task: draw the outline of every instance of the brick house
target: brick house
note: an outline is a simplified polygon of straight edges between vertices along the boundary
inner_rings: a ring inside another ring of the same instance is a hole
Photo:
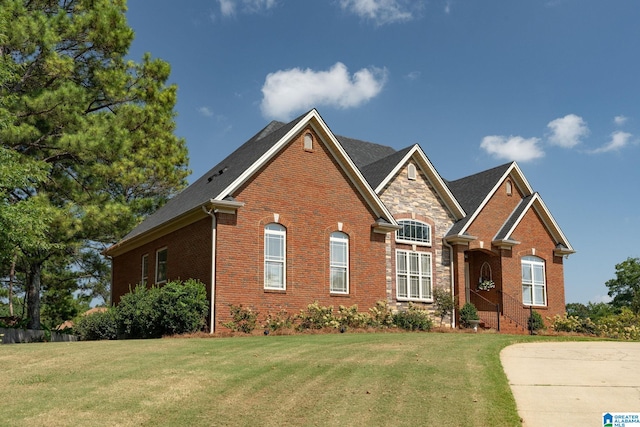
[[[440,286],[454,293],[460,305],[470,300],[480,308],[489,327],[500,319],[517,318],[503,302],[512,297],[516,302],[508,307],[513,313],[524,313],[532,305],[546,316],[564,312],[563,257],[574,252],[538,194],[534,193],[515,162],[455,181],[443,180],[418,144],[399,151],[388,147],[334,135],[315,109],[288,123],[272,122],[105,252],[112,260],[112,300],[115,304],[135,283],[161,284],[169,280],[193,278],[205,282],[212,309],[208,326],[212,332],[229,319],[229,304],[252,306],[263,314],[285,310],[294,314],[316,300],[323,305],[358,305],[363,312],[382,299],[399,310],[410,301],[431,308],[434,287]],[[492,280],[496,287],[487,291],[477,291],[475,284],[481,279]]]

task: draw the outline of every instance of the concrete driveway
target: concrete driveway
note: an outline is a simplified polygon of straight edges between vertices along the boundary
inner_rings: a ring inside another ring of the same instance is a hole
[[[500,358],[517,404],[518,411],[525,427],[552,426],[603,426],[602,414],[608,412],[629,412],[640,413],[640,342],[550,342],[548,343],[532,343],[512,345],[502,350]]]

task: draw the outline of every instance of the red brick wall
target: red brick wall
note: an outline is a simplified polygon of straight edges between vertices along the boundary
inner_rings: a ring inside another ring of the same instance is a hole
[[[202,281],[209,289],[211,273],[211,218],[207,216],[198,221],[124,254],[114,257],[112,264],[113,268],[112,279],[112,303],[117,304],[122,296],[141,281],[142,265],[142,255],[148,254],[149,267],[148,272],[149,284],[155,283],[156,251],[165,247],[167,248],[167,272],[168,280],[186,280],[192,278]]]
[[[547,291],[547,307],[534,307],[545,319],[565,312],[565,304],[563,258],[554,256],[553,252],[555,248],[554,240],[547,231],[541,219],[534,210],[530,209],[516,229],[512,238],[522,243],[514,246],[510,257],[503,258],[503,287],[504,291],[516,297],[522,298],[521,275],[521,259],[525,256],[532,255],[541,258],[545,261],[545,268]]]
[[[294,314],[316,300],[322,305],[347,306],[358,304],[360,311],[366,311],[378,301],[386,299],[385,276],[385,235],[373,233],[371,227],[376,218],[365,202],[314,132],[314,148],[311,152],[303,150],[303,135],[309,130],[305,130],[286,147],[233,196],[246,205],[237,211],[237,216],[219,214],[217,243],[218,247],[216,293],[216,329],[220,329],[220,323],[229,320],[229,304],[249,306],[259,311],[261,316],[284,309]],[[265,291],[263,281],[264,225],[274,221],[274,213],[279,215],[278,222],[287,228],[286,245],[286,291]],[[342,231],[349,235],[349,258],[350,270],[348,295],[331,295],[329,291],[329,235],[337,230],[339,222],[343,223]]]

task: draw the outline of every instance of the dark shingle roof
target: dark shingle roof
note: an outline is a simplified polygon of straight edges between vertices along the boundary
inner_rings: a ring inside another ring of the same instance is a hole
[[[253,164],[302,119],[304,115],[287,124],[273,121],[236,150],[185,189],[167,202],[164,206],[148,217],[122,239],[126,240],[163,224],[202,205],[219,194],[232,183],[247,169]]]
[[[497,234],[495,238],[497,240],[503,240],[509,237],[507,234],[516,222],[534,196],[535,195],[529,195],[521,200],[521,201],[512,213],[503,226]]]
[[[453,181],[448,181],[447,183],[450,189],[464,210],[467,214],[467,216],[454,224],[447,234],[450,235],[456,235],[463,229],[473,214],[479,207],[482,202],[513,163],[509,163]]]
[[[368,165],[388,156],[396,152],[394,149],[390,147],[346,137],[336,135],[336,137],[357,167],[362,170],[364,166]]]
[[[371,187],[375,189],[389,174],[400,161],[414,146],[411,146],[386,156],[361,168],[361,171]]]

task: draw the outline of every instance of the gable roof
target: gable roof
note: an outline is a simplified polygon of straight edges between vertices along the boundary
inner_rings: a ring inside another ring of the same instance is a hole
[[[536,212],[553,238],[557,248],[556,255],[568,255],[575,252],[564,234],[546,206],[538,192],[533,194],[522,199],[522,200],[514,210],[493,239],[493,241],[512,241],[512,235],[526,214],[533,208]]]
[[[466,214],[464,210],[446,183],[446,181],[442,178],[419,145],[415,144],[381,159],[376,162],[366,166],[363,171],[369,182],[375,189],[376,193],[380,193],[406,163],[412,158],[417,165],[421,170],[427,179],[447,208],[457,220],[464,218]]]
[[[204,212],[200,212],[208,203],[233,203],[234,192],[256,173],[262,166],[272,158],[306,126],[311,125],[328,148],[378,218],[379,225],[397,225],[392,215],[373,190],[357,167],[355,162],[343,147],[338,139],[330,130],[317,111],[314,109],[286,124],[274,121],[270,123],[236,150],[181,192],[171,199],[166,204],[144,220],[121,240],[106,251],[108,253],[154,230],[162,229],[168,223],[197,214],[201,217]],[[388,153],[391,148],[362,142],[364,148],[357,148],[358,141],[347,138],[343,138],[351,148],[355,158],[361,163]]]
[[[447,234],[447,236],[461,235],[465,234],[470,225],[484,207],[495,193],[503,181],[510,175],[524,197],[530,196],[534,192],[516,162],[512,162],[453,181],[448,182],[449,187],[468,215],[466,217],[454,224]]]

